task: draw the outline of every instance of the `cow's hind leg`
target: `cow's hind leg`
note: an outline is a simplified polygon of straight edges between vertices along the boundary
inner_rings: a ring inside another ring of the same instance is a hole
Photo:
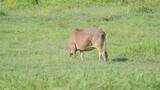
[[[106,61],[107,61],[108,56],[106,51],[107,50],[103,49],[102,54],[103,60]]]
[[[99,55],[99,61],[104,60],[102,61],[107,61],[107,53],[105,49],[98,49]]]
[[[102,50],[100,49],[98,49],[99,57],[99,61],[103,60],[102,59]]]
[[[99,53],[99,61],[103,60],[102,59],[102,56],[100,51]]]

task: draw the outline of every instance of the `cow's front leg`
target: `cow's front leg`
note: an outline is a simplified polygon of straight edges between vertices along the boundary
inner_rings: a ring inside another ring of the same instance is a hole
[[[84,55],[83,51],[80,51],[80,57],[83,62],[84,59]]]
[[[73,55],[74,59],[76,56],[76,52],[77,51],[73,50]]]

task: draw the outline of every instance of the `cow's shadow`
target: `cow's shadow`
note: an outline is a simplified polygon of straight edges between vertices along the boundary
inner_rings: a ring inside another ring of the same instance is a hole
[[[128,58],[126,57],[115,57],[117,58],[113,58],[112,61],[117,62],[124,62],[128,60]]]

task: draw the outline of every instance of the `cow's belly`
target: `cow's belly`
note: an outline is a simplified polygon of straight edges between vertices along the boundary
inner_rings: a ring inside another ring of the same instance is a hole
[[[92,41],[88,38],[83,39],[85,38],[77,40],[76,39],[75,45],[76,43],[76,47],[78,50],[87,51],[94,49]]]
[[[83,50],[84,51],[89,51],[95,49],[94,47],[89,47]]]
[[[89,51],[94,49],[96,48],[92,46],[88,46],[82,47],[83,46],[79,47],[81,46],[77,47],[78,50],[85,51]]]

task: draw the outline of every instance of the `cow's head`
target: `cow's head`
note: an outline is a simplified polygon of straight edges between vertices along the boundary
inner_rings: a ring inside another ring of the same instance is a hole
[[[66,51],[69,56],[72,56],[73,54],[73,50],[72,50],[68,47],[66,47]]]
[[[76,53],[76,48],[74,43],[71,43],[69,42],[66,48],[66,52],[70,55],[69,56],[75,55]]]

